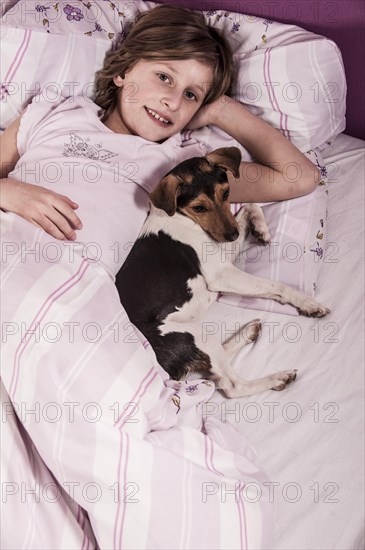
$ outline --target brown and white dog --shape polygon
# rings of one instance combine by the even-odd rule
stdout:
[[[268,389],[280,390],[296,378],[296,369],[279,372],[260,379],[247,381],[239,377],[230,366],[230,359],[244,345],[255,341],[261,332],[261,323],[256,319],[241,327],[239,339],[234,335],[223,344],[218,340],[205,342],[202,333],[202,314],[220,292],[267,298],[294,305],[302,315],[321,317],[330,312],[325,306],[282,283],[252,276],[236,268],[231,262],[223,261],[218,248],[224,246],[224,257],[227,257],[227,246],[238,239],[243,242],[250,229],[262,244],[270,243],[270,236],[261,208],[254,204],[246,205],[236,218],[232,215],[229,204],[228,170],[237,178],[242,155],[236,147],[218,149],[204,157],[187,159],[168,173],[150,195],[151,210],[138,238],[116,278],[116,283],[121,301],[131,321],[145,336],[153,347],[158,361],[174,380],[179,380],[190,372],[198,371],[215,382],[217,387],[229,397],[238,397],[252,394]],[[218,249],[217,254],[206,254],[207,246],[213,242]],[[233,258],[237,245],[231,250]]]

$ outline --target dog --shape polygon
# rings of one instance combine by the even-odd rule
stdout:
[[[318,318],[330,312],[326,307],[285,284],[252,276],[235,267],[232,262],[223,261],[219,250],[223,247],[227,258],[227,247],[232,246],[232,258],[251,229],[261,244],[269,244],[270,237],[262,209],[256,204],[246,204],[236,218],[232,215],[229,203],[228,171],[238,179],[242,153],[236,147],[216,149],[204,157],[192,158],[184,161],[166,175],[149,196],[151,209],[138,238],[116,277],[116,284],[120,299],[132,323],[140,330],[150,343],[160,364],[175,381],[190,373],[198,371],[215,382],[217,388],[230,398],[251,395],[268,389],[281,390],[296,378],[296,369],[286,370],[255,380],[244,380],[237,375],[230,364],[230,360],[244,345],[255,341],[261,333],[261,322],[256,319],[242,326],[238,332],[222,344],[219,340],[205,342],[202,336],[202,314],[221,292],[267,298],[294,305],[301,314]],[[214,244],[218,253],[206,254],[207,246]]]

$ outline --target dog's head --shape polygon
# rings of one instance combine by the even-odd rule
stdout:
[[[150,200],[155,207],[163,210],[170,216],[178,212],[190,218],[200,226],[217,241],[234,241],[238,236],[238,225],[230,210],[229,201],[229,185],[227,177],[228,170],[237,178],[239,177],[239,168],[241,160],[241,154],[238,148],[230,147],[217,149],[204,157],[195,157],[182,162],[165,176],[150,195]]]

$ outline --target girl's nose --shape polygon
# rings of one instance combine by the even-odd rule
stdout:
[[[172,91],[168,94],[165,94],[162,100],[163,105],[168,108],[172,111],[177,111],[180,107],[182,98],[181,94],[177,91],[170,90]]]

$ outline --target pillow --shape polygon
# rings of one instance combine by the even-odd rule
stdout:
[[[110,48],[110,41],[103,39],[91,40],[85,36],[49,34],[17,28],[11,28],[2,24],[1,31],[2,48],[1,53],[1,70],[0,112],[2,128],[6,128],[22,111],[27,104],[37,95],[51,103],[58,103],[62,96],[81,95],[91,97],[95,73],[102,65],[105,54]]]
[[[345,106],[346,86],[345,75],[340,51],[334,42],[293,25],[275,22],[257,17],[223,11],[212,10],[204,12],[207,22],[222,31],[231,43],[239,70],[235,97],[246,104],[248,108],[281,131],[303,152],[321,146],[331,140],[345,128]],[[94,0],[79,2],[64,0],[43,5],[37,0],[19,0],[4,16],[2,21],[9,26],[55,34],[74,34],[116,41],[123,39],[138,12],[147,10],[157,6],[152,2],[121,0],[98,2]],[[4,82],[10,87],[12,81]]]
[[[325,145],[345,129],[346,91],[346,81],[341,52],[333,41],[293,25],[276,22],[258,17],[218,11],[205,12],[208,22],[222,31],[229,39],[234,52],[238,71],[238,76],[234,97],[243,103],[253,112],[279,130],[303,152]]]

